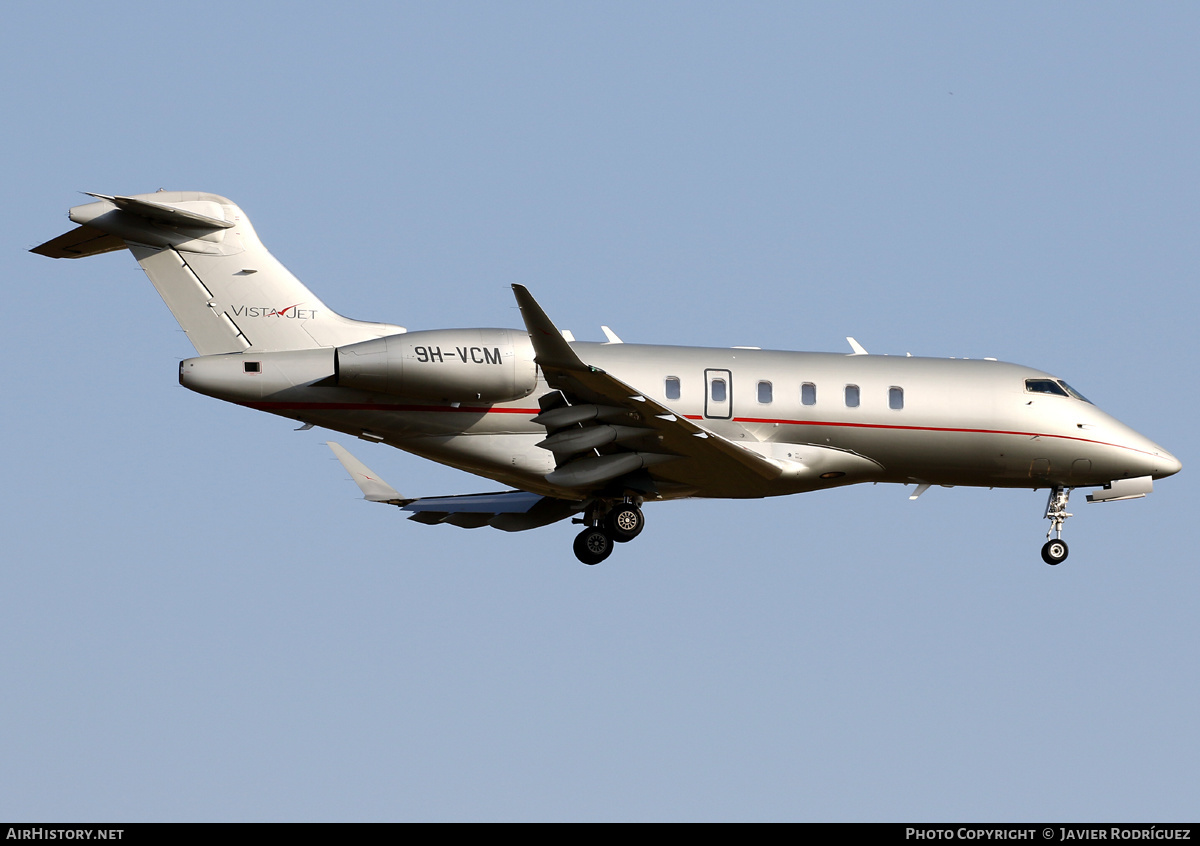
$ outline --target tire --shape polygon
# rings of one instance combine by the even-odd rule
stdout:
[[[1069,551],[1067,544],[1060,539],[1056,539],[1047,542],[1042,548],[1041,555],[1046,564],[1053,565],[1059,564],[1067,558]]]
[[[589,565],[594,565],[606,559],[611,553],[614,547],[613,538],[602,528],[587,528],[576,537],[573,544],[573,550],[577,558],[583,563]]]
[[[614,541],[621,543],[629,542],[638,536],[645,527],[645,519],[641,510],[635,506],[624,504],[616,507],[610,512],[606,519],[606,526]]]

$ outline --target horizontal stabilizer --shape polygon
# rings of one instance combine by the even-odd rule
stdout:
[[[111,203],[123,211],[158,222],[170,225],[192,228],[221,229],[233,228],[236,223],[167,205],[127,196],[112,196],[88,192],[83,192],[88,195]]]
[[[81,258],[124,249],[127,243],[121,238],[86,225],[82,225],[34,248],[30,252],[52,258]]]
[[[334,442],[327,442],[327,444],[361,490],[368,501],[399,505],[405,505],[414,501],[401,495],[342,446]]]
[[[94,201],[72,207],[67,215],[76,228],[31,250],[37,254],[54,258],[82,258],[127,247],[201,356],[240,352],[253,347],[255,352],[274,352],[345,346],[405,332],[401,326],[347,319],[326,306],[264,247],[243,210],[226,198],[215,194],[190,191],[162,191],[135,195],[88,194]]]

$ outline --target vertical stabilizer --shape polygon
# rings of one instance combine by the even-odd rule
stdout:
[[[70,219],[81,226],[32,250],[36,253],[58,258],[79,258],[127,246],[201,355],[257,350],[278,351],[340,346],[406,331],[400,326],[351,320],[333,312],[266,250],[241,208],[222,196],[195,192],[160,192],[129,196],[94,195],[98,201],[70,209]]]

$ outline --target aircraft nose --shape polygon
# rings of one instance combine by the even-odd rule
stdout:
[[[1182,468],[1182,464],[1175,456],[1168,452],[1160,449],[1156,454],[1154,478],[1164,478],[1178,473]]]

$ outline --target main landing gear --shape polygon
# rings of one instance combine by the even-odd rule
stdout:
[[[1069,551],[1067,544],[1061,539],[1062,529],[1065,520],[1073,515],[1066,511],[1069,498],[1070,490],[1061,486],[1051,488],[1046,509],[1045,517],[1051,521],[1051,527],[1047,533],[1047,542],[1042,546],[1041,553],[1042,558],[1048,565],[1057,565],[1067,558]]]
[[[586,527],[574,540],[573,550],[577,558],[586,565],[594,565],[604,560],[612,553],[615,543],[624,543],[632,540],[640,534],[646,524],[639,500],[618,502],[600,501],[589,508],[584,518],[577,518],[576,522],[584,523]]]

